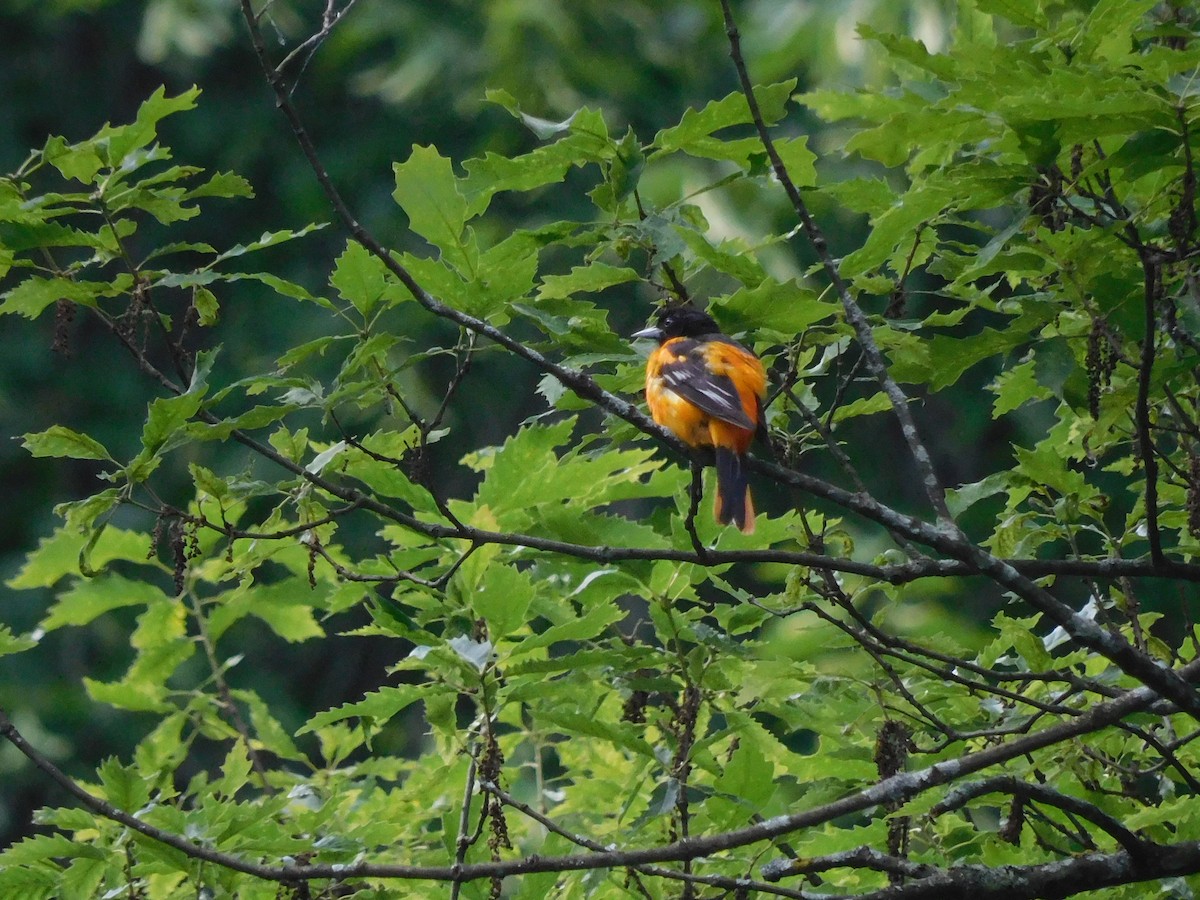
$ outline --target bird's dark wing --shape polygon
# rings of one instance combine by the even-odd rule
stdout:
[[[744,408],[741,397],[729,375],[714,373],[707,354],[712,342],[679,339],[670,343],[671,358],[662,366],[661,376],[666,386],[710,416],[751,431],[755,430],[756,423]]]

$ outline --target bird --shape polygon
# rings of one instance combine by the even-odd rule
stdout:
[[[662,308],[655,316],[655,324],[634,333],[633,338],[652,338],[660,344],[649,356],[646,367],[645,396],[653,420],[676,435],[690,447],[713,447],[718,486],[714,499],[714,517],[722,526],[732,523],[746,534],[754,533],[755,515],[744,459],[757,432],[764,430],[763,404],[766,388],[766,373],[760,360],[748,349],[722,333],[712,317],[691,305]]]

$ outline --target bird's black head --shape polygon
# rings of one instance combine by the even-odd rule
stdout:
[[[693,307],[666,307],[656,315],[656,325],[634,333],[633,338],[646,337],[664,341],[677,337],[695,337],[719,333],[719,328],[714,320],[707,314]]]

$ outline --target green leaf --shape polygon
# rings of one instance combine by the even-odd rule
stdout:
[[[325,227],[325,223],[313,223],[297,230],[281,230],[273,232],[264,232],[260,238],[247,244],[238,244],[222,253],[214,260],[213,264],[271,247],[303,237],[315,231]]]
[[[1036,360],[1028,360],[999,374],[990,388],[997,395],[993,405],[993,418],[997,418],[1022,406],[1027,402],[1053,398],[1053,392],[1039,383],[1036,376]]]
[[[92,531],[97,522],[106,516],[122,502],[123,494],[121,488],[110,488],[78,501],[72,501],[59,504],[54,507],[55,514],[63,518],[69,527],[81,532]],[[93,541],[97,538],[100,532],[98,531],[92,534]],[[86,547],[84,555],[88,556]]]
[[[12,589],[49,588],[66,575],[80,575],[79,564],[80,555],[90,540],[90,536],[73,527],[61,527],[50,537],[41,540],[37,549],[30,553],[18,574],[5,583]],[[97,568],[117,559],[146,563],[147,551],[150,541],[147,535],[110,526],[102,531],[91,548],[89,559]]]
[[[149,784],[143,774],[132,767],[122,766],[115,757],[109,757],[101,763],[97,771],[105,797],[113,805],[126,812],[136,812],[149,800]]]
[[[761,810],[775,792],[773,763],[765,757],[756,741],[747,736],[742,739],[738,748],[713,786],[753,811]]]
[[[231,281],[254,280],[266,285],[282,296],[303,301],[315,303],[327,309],[333,309],[333,304],[325,298],[313,294],[302,286],[296,283],[269,273],[251,273],[238,273],[227,276],[226,280]]]
[[[30,319],[36,318],[43,310],[60,300],[64,300],[84,306],[95,306],[99,298],[115,293],[110,284],[79,281],[59,276],[48,278],[40,276],[31,276],[0,296],[0,315],[16,313]]]
[[[472,609],[487,622],[489,636],[493,643],[515,631],[526,622],[526,614],[537,590],[528,575],[509,566],[493,564],[486,569],[483,580],[471,591],[470,598]]]
[[[252,771],[252,765],[244,743],[240,741],[235,741],[228,751],[220,768],[221,776],[212,783],[212,790],[217,797],[232,799],[240,789],[246,785]]]
[[[810,327],[836,314],[840,308],[837,304],[824,301],[813,291],[794,281],[782,282],[767,278],[755,287],[740,289],[731,295],[714,298],[708,310],[728,333],[735,334],[742,332],[756,334],[770,330],[787,341],[797,337]]]
[[[106,126],[97,134],[97,141],[107,145],[107,163],[113,167],[123,165],[130,153],[147,145],[156,138],[158,122],[170,115],[195,108],[195,102],[200,93],[200,89],[194,86],[176,97],[167,97],[164,87],[159,87],[139,108],[135,122],[124,126]]]
[[[171,773],[187,756],[187,746],[184,742],[183,733],[184,726],[188,724],[188,714],[182,711],[165,715],[148,735],[140,740],[135,750],[135,761],[138,771],[142,772],[144,780],[147,773]],[[153,783],[153,775],[149,780]]]
[[[739,90],[718,101],[710,101],[702,110],[688,109],[678,125],[658,131],[651,145],[661,153],[681,151],[708,157],[713,144],[708,138],[717,131],[731,126],[749,124],[752,120],[746,97]],[[782,118],[786,105],[796,86],[796,80],[792,79],[785,82],[753,88],[764,122],[771,124]]]
[[[931,391],[938,391],[956,383],[968,369],[986,360],[992,359],[1020,346],[1028,339],[1022,328],[1011,327],[1002,330],[986,328],[977,334],[966,337],[936,335],[922,346],[918,354],[912,354],[906,341],[892,342],[893,335],[885,337],[882,331],[878,332],[880,344],[889,344],[894,351],[892,373],[898,382],[925,383]]]
[[[570,127],[578,112],[574,113],[567,119],[555,122],[523,113],[516,99],[507,91],[500,89],[488,89],[485,93],[486,100],[502,107],[524,123],[539,139],[548,140],[556,135],[569,131]]]
[[[306,757],[294,743],[290,730],[284,728],[272,713],[267,704],[256,694],[250,691],[233,691],[235,698],[246,704],[249,710],[252,731],[259,743],[269,752],[283,759],[306,761]]]
[[[33,638],[14,635],[8,625],[0,625],[0,656],[5,656],[23,652],[36,646],[39,642]]]
[[[89,678],[85,679],[86,689],[92,698],[121,709],[162,713],[173,712],[175,708],[168,700],[168,681],[180,667],[195,655],[198,646],[186,634],[187,625],[183,605],[172,598],[165,598],[160,594],[158,601],[147,606],[146,610],[138,616],[137,625],[130,642],[137,651],[134,661],[120,681],[107,683]]]
[[[626,615],[617,605],[604,603],[594,607],[582,616],[563,623],[551,626],[538,634],[523,638],[514,650],[513,655],[522,654],[559,643],[583,641],[596,637],[610,625],[623,619]],[[597,570],[596,577],[613,574],[614,570]]]
[[[219,313],[219,304],[215,294],[207,288],[197,287],[193,294],[193,303],[196,310],[199,323],[205,327],[210,327],[216,324]]]
[[[640,730],[626,723],[618,724],[562,709],[543,709],[539,713],[544,723],[570,738],[582,736],[598,738],[648,759],[655,759],[654,750],[640,735]]]
[[[476,505],[489,509],[506,528],[530,525],[532,509],[546,504],[549,514],[566,503],[573,509],[635,497],[661,496],[661,486],[642,480],[661,468],[661,462],[654,460],[652,452],[642,449],[624,451],[612,450],[595,454],[568,451],[560,455],[553,451],[566,442],[576,423],[572,418],[549,426],[526,426],[499,448],[487,448],[463,459],[466,464],[486,474],[475,498]],[[539,477],[529,477],[535,471]]]
[[[631,127],[617,146],[617,153],[609,165],[608,179],[613,191],[614,199],[619,202],[628,197],[637,186],[645,166],[645,157]]]
[[[143,450],[130,464],[126,472],[131,482],[144,481],[157,466],[162,454],[187,441],[189,436],[185,427],[199,410],[206,392],[201,384],[198,390],[190,390],[177,396],[157,399],[150,403],[146,422],[142,431]]]
[[[982,12],[1001,16],[1016,24],[1029,28],[1040,29],[1045,28],[1048,23],[1040,0],[975,0],[975,6]]]
[[[392,195],[407,215],[411,229],[442,251],[443,257],[465,275],[474,271],[478,255],[473,235],[468,230],[464,240],[464,226],[468,216],[468,206],[452,168],[450,160],[440,155],[434,147],[415,146],[406,162],[394,164],[396,188]]]
[[[39,625],[48,632],[65,626],[84,626],[109,611],[130,606],[148,606],[163,602],[166,598],[160,589],[144,581],[136,581],[114,574],[109,573],[90,579],[78,581],[70,588],[58,596]],[[145,544],[143,538],[142,549],[143,558],[145,553]]]
[[[74,841],[64,835],[38,835],[21,840],[4,850],[0,857],[0,870],[60,858],[70,859],[81,857],[97,859],[107,859],[108,853],[104,848],[81,842]]]
[[[199,186],[188,190],[184,196],[188,199],[195,199],[203,197],[233,198],[238,197],[251,198],[255,196],[253,188],[249,182],[240,175],[230,172],[215,174]]]
[[[65,139],[57,135],[48,139],[43,149],[43,158],[65,178],[76,180],[84,184],[91,184],[99,171],[105,166],[99,154],[95,142],[89,141],[74,145],[68,145]]]
[[[1007,471],[993,473],[980,481],[947,490],[947,504],[952,515],[956,517],[979,501],[1005,492],[1010,485],[1013,473]]]
[[[24,434],[23,445],[35,457],[49,457],[114,461],[104,446],[93,438],[60,425],[55,425],[43,432]]]
[[[571,298],[577,293],[595,293],[618,284],[640,281],[640,275],[632,268],[612,266],[602,263],[592,263],[588,265],[573,267],[569,275],[545,275],[537,295],[538,300]]]
[[[378,691],[370,693],[362,700],[319,713],[311,718],[297,730],[297,734],[312,733],[331,724],[351,718],[369,718],[381,724],[390,720],[415,702],[426,699],[429,690],[421,685],[384,686]]]
[[[468,176],[460,182],[459,188],[469,202],[468,218],[485,212],[494,194],[504,191],[530,191],[548,184],[561,182],[571,167],[610,160],[616,152],[608,138],[602,117],[586,108],[579,110],[563,122],[551,123],[521,113],[514,100],[503,91],[488,91],[488,98],[498,102],[533,129],[540,139],[560,138],[553,143],[512,158],[489,152],[481,159],[468,160],[463,164]],[[636,161],[636,152],[629,148],[622,166]]]
[[[148,681],[132,682],[123,681],[105,682],[85,676],[83,683],[87,695],[93,702],[107,705],[117,709],[140,713],[167,714],[175,708],[166,699],[167,692],[164,685]]]
[[[815,155],[807,146],[807,136],[796,137],[775,141],[775,148],[788,173],[790,179],[796,187],[810,187],[816,185]]]
[[[288,642],[297,643],[324,636],[325,632],[313,615],[313,607],[321,605],[330,588],[323,583],[312,589],[305,578],[292,577],[270,585],[251,584],[222,595],[220,606],[210,616],[209,627],[214,639],[220,636],[233,624],[248,615],[252,615],[267,624],[275,633]]]
[[[344,299],[350,302],[361,315],[368,316],[383,296],[389,282],[387,270],[382,262],[357,242],[349,241],[345,251],[337,259],[334,272],[330,279],[331,284]]]

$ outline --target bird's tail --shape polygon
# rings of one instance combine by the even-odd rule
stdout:
[[[714,517],[721,525],[733,523],[744,533],[749,534],[753,533],[755,525],[755,512],[749,488],[747,475],[743,467],[741,455],[733,450],[723,447],[715,447],[717,482],[717,489],[714,501]]]

